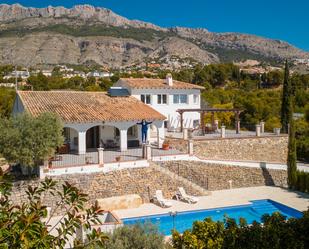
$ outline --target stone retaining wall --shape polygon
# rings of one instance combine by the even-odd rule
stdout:
[[[94,202],[96,199],[129,194],[137,194],[141,196],[144,202],[149,202],[149,198],[152,197],[157,189],[161,189],[166,198],[171,198],[175,193],[179,186],[177,181],[151,167],[146,168],[119,170],[105,174],[101,173],[65,175],[52,178],[60,182],[59,187],[65,180],[75,185],[85,193],[88,194],[89,200],[89,204]],[[30,181],[18,181],[14,183],[12,199],[16,204],[20,204],[26,200],[26,196],[25,191],[28,185],[35,186],[39,184],[40,180],[32,180]],[[48,206],[55,207],[57,199],[54,197],[49,195],[44,198],[43,203]],[[201,195],[189,186],[184,186],[190,194]],[[58,215],[64,211],[59,209]]]
[[[287,186],[287,172],[284,170],[264,169],[260,168],[253,168],[236,166],[232,166],[190,161],[172,161],[168,162],[164,162],[162,166],[166,167],[171,171],[182,176],[199,185],[209,190],[218,190],[231,188],[229,181],[232,180],[232,188],[250,187],[267,185],[268,186]]]
[[[288,143],[288,137],[284,135],[280,136],[263,137],[231,138],[220,139],[198,140],[194,140],[194,154],[201,158],[206,159],[250,161],[272,162],[276,162],[285,163],[287,159]]]

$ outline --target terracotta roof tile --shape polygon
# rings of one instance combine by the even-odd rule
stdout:
[[[139,89],[199,89],[203,91],[204,87],[197,85],[189,83],[173,80],[173,84],[174,85],[170,86],[167,84],[165,79],[161,79],[143,78],[121,78],[120,80],[125,83],[132,88]]]
[[[57,113],[65,123],[75,123],[105,121],[133,121],[145,119],[150,120],[165,120],[164,116],[152,108],[133,97],[111,97],[104,92],[90,92],[68,91],[19,91],[18,94],[26,110],[33,115],[36,116],[44,112],[50,112]]]

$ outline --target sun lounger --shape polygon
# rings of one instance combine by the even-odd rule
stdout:
[[[178,190],[177,194],[175,195],[177,196],[179,200],[187,202],[191,204],[196,203],[198,202],[198,198],[193,196],[188,195],[185,191],[183,187],[179,187]]]
[[[163,195],[162,190],[157,190],[153,198],[154,202],[158,204],[162,207],[167,208],[172,206],[172,205],[171,201],[168,200],[163,197]]]

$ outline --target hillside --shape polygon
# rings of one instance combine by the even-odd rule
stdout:
[[[15,64],[27,66],[42,64],[77,64],[94,63],[116,68],[142,64],[148,61],[159,61],[169,63],[173,56],[179,60],[195,61],[203,63],[215,63],[221,61],[230,61],[244,59],[256,59],[268,61],[279,61],[286,58],[309,58],[309,53],[300,50],[283,41],[273,40],[251,35],[232,33],[214,33],[204,29],[194,29],[177,27],[168,29],[159,27],[153,24],[125,18],[118,15],[107,9],[85,5],[81,5],[68,9],[63,7],[33,8],[27,8],[17,4],[13,5],[0,4],[0,58],[2,64]]]

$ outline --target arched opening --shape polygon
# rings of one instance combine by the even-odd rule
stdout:
[[[63,130],[64,142],[63,146],[59,147],[56,151],[60,154],[67,154],[71,152],[77,152],[78,150],[78,131],[72,128],[68,127],[64,127]]]
[[[132,125],[127,131],[127,144],[128,148],[135,148],[139,147],[142,142],[141,139],[141,128],[137,125]]]
[[[88,151],[92,151],[100,147],[102,147],[107,150],[110,149],[118,149],[120,145],[120,133],[119,129],[113,126],[105,125],[101,125],[99,126],[95,126],[87,130],[86,135],[86,148]]]

